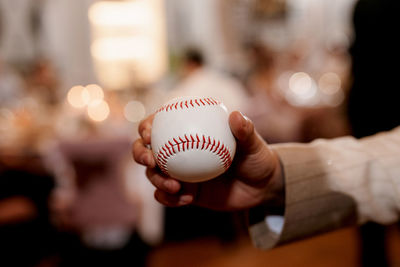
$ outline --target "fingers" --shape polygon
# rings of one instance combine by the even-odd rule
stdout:
[[[169,194],[161,190],[156,190],[154,194],[156,200],[162,204],[171,207],[177,207],[191,204],[194,200],[194,196],[191,194]]]
[[[181,206],[191,204],[195,201],[195,197],[198,189],[198,185],[193,183],[182,183],[172,178],[165,176],[155,169],[147,168],[146,173],[147,176],[150,181],[156,188],[154,195],[157,201],[164,205],[168,206],[173,207]]]
[[[140,123],[138,129],[139,133],[141,137],[134,142],[132,146],[132,154],[135,161],[140,164],[153,168],[156,166],[155,160],[153,156],[152,151],[147,147],[151,142],[151,132],[152,122],[154,118],[154,113],[142,121]]]
[[[132,154],[135,161],[140,164],[144,165],[148,167],[153,168],[156,166],[156,163],[151,150],[147,148],[144,139],[140,138],[133,143],[132,148]]]
[[[140,122],[138,130],[141,137],[134,142],[132,146],[132,153],[134,160],[140,164],[147,166],[146,173],[149,180],[156,188],[154,195],[157,201],[167,206],[174,207],[192,204],[195,198],[196,186],[194,185],[184,185],[178,181],[169,177],[164,176],[156,167],[155,159],[154,159],[152,151],[147,147],[151,142],[151,131],[154,114],[153,114]]]
[[[146,175],[151,183],[157,188],[170,194],[174,194],[178,193],[181,189],[181,184],[176,180],[165,176],[156,169],[151,168],[147,168],[146,171]]]
[[[240,148],[248,153],[255,153],[264,145],[262,140],[254,129],[254,125],[251,120],[250,120],[241,113],[237,111],[235,111],[230,114],[229,121],[232,132],[238,141],[238,145]]]
[[[151,142],[151,132],[152,124],[154,117],[155,114],[152,114],[145,119],[140,122],[138,129],[140,135],[144,141],[144,144],[150,144]]]

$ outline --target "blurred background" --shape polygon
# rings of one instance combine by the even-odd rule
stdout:
[[[215,97],[225,103],[230,111],[240,110],[253,120],[259,132],[268,143],[293,142],[308,142],[318,138],[332,138],[352,134],[359,137],[395,127],[398,123],[398,111],[394,102],[399,90],[385,91],[381,88],[398,88],[398,83],[391,83],[399,70],[386,64],[398,59],[398,40],[391,43],[396,31],[395,12],[400,11],[395,0],[344,0],[328,1],[306,0],[58,0],[0,0],[0,266],[266,266],[400,266],[400,238],[397,226],[372,226],[366,230],[355,227],[344,229],[265,252],[252,247],[243,218],[237,213],[219,213],[192,207],[170,209],[157,204],[153,198],[153,188],[145,178],[144,169],[131,160],[130,145],[137,137],[137,124],[168,99],[182,95],[205,95]]]

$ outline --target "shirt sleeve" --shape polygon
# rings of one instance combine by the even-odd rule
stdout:
[[[344,226],[364,223],[368,221],[372,221],[382,224],[388,224],[397,221],[400,215],[400,127],[391,131],[358,140],[351,137],[347,137],[328,140],[317,140],[309,144],[280,144],[271,146],[279,155],[282,163],[285,179],[285,208],[283,216],[279,219],[275,216],[272,221],[276,223],[271,225],[271,218],[267,208],[259,207],[249,211],[249,232],[255,246],[265,250],[278,245],[336,229]]]

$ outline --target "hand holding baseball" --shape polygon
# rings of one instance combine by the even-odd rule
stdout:
[[[151,142],[152,126],[154,114],[142,121],[139,126],[139,133],[141,137],[134,142],[132,151],[135,161],[147,167],[146,174],[151,183],[156,187],[155,198],[161,203],[168,206],[179,206],[192,204],[216,210],[238,210],[250,208],[263,203],[279,200],[283,197],[283,180],[278,157],[261,138],[254,129],[253,123],[237,111],[230,114],[229,119],[229,125],[237,144],[235,157],[230,168],[219,177],[203,182],[192,183],[182,182],[168,176],[158,168],[152,150],[147,147]]]

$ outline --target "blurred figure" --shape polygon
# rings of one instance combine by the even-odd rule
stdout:
[[[246,111],[248,102],[248,97],[241,83],[231,76],[222,72],[211,69],[213,68],[208,67],[202,54],[198,49],[188,49],[184,55],[181,71],[181,79],[179,83],[167,97],[169,99],[176,97],[192,95],[193,96],[204,96],[213,97],[221,101],[225,104],[229,111],[237,110]]]
[[[57,186],[54,192],[51,205],[54,223],[59,227],[60,231],[69,233],[69,238],[65,240],[64,244],[60,244],[61,266],[71,266],[93,264],[99,266],[144,266],[149,247],[142,239],[136,230],[142,207],[140,198],[132,196],[128,199],[124,186],[124,180],[125,170],[128,163],[130,142],[124,139],[98,139],[96,140],[70,141],[61,142],[58,148],[49,155],[49,164],[56,166],[55,170],[57,174]]]
[[[270,143],[275,143],[287,141],[302,141],[302,136],[301,127],[303,119],[301,113],[293,107],[289,105],[282,95],[278,91],[276,87],[277,73],[277,67],[274,52],[264,44],[255,41],[248,44],[246,48],[250,64],[248,73],[244,79],[244,83],[251,96],[251,103],[246,115],[251,118],[261,136]]]
[[[353,60],[352,71],[354,80],[349,98],[348,112],[353,134],[357,138],[368,136],[381,131],[389,130],[400,124],[399,107],[400,92],[399,73],[397,65],[400,61],[400,41],[394,28],[398,25],[398,13],[400,9],[400,2],[395,0],[360,0],[355,7],[353,20],[355,33],[355,39],[350,51]],[[385,247],[385,226],[371,223],[361,227],[362,251],[362,266],[388,266]]]
[[[59,89],[59,85],[60,83],[56,72],[53,65],[49,60],[41,59],[36,62],[32,68],[27,78],[28,92],[39,100],[45,105],[50,106],[54,106],[58,101],[57,89]]]
[[[244,78],[246,86],[252,95],[256,95],[260,93],[260,91],[265,92],[270,91],[274,84],[276,72],[275,67],[275,56],[273,51],[266,45],[256,41],[252,41],[254,42],[249,42],[246,46],[247,56],[248,54],[248,60],[250,64],[246,77]]]

